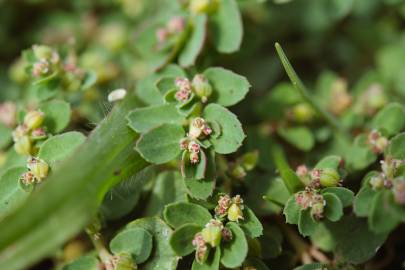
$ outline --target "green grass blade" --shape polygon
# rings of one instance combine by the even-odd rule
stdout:
[[[148,164],[133,149],[137,135],[127,127],[126,115],[130,110],[134,103],[133,97],[128,97],[123,103],[115,107],[111,114],[96,128],[86,141],[71,158],[65,161],[27,201],[24,205],[13,213],[0,223],[0,269],[22,269],[55,251],[57,247],[76,234],[89,223],[96,213],[99,205],[105,193],[112,185],[144,168]]]

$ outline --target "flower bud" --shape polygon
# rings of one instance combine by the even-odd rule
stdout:
[[[312,195],[309,191],[305,190],[306,191],[302,191],[296,194],[295,197],[296,202],[302,209],[306,209],[309,207],[310,207],[312,199]]]
[[[37,59],[50,59],[52,56],[53,51],[49,46],[43,45],[33,45],[32,49],[34,54]]]
[[[24,125],[30,130],[38,128],[41,126],[44,120],[44,113],[40,111],[31,111],[27,113],[24,118]]]
[[[191,141],[188,145],[188,151],[192,153],[199,153],[200,151],[200,145],[194,141]]]
[[[201,98],[204,103],[205,103],[212,93],[212,88],[208,80],[202,74],[199,74],[195,75],[192,81],[192,86],[197,96]]]
[[[190,162],[193,164],[197,164],[199,161],[199,153],[193,152],[191,152],[190,155]]]
[[[240,206],[235,203],[234,203],[229,207],[228,211],[228,215],[227,216],[230,221],[238,222],[241,218],[242,221],[244,219],[242,210],[241,210]]]
[[[30,139],[28,136],[24,135],[15,142],[14,147],[15,150],[18,154],[23,155],[30,155],[32,150],[32,144]]]
[[[16,142],[22,138],[22,137],[27,135],[28,131],[27,127],[23,125],[20,125],[16,127],[16,128],[12,133],[13,141]]]
[[[325,204],[324,202],[326,201],[321,201],[313,203],[311,208],[311,212],[310,212],[312,216],[316,219],[321,219],[323,216]]]
[[[203,264],[206,260],[208,256],[208,249],[205,241],[203,237],[202,233],[197,233],[194,237],[192,244],[196,249],[195,258],[198,263]]]
[[[43,139],[47,137],[47,135],[44,129],[42,128],[36,128],[38,129],[34,129],[31,134],[31,138],[34,140],[39,140]]]
[[[38,181],[39,182],[46,177],[47,177],[49,169],[49,167],[47,163],[41,159],[32,157],[28,161],[27,168],[31,171],[34,176]]]
[[[381,135],[381,133],[376,130],[374,130],[369,133],[367,143],[371,146],[371,150],[375,153],[378,154],[383,153],[389,142],[387,138]]]
[[[48,61],[43,59],[33,64],[32,73],[33,76],[36,77],[40,77],[44,75],[46,75],[50,73],[50,65]]]
[[[405,183],[404,179],[397,179],[397,181],[394,186],[394,198],[397,203],[401,205],[405,205]]]
[[[184,138],[180,140],[179,145],[180,149],[183,150],[187,150],[188,148],[189,143],[189,139],[188,138]]]
[[[313,110],[309,104],[305,103],[301,103],[296,105],[291,109],[290,115],[291,114],[292,119],[300,123],[306,123],[310,122],[314,118],[315,114]]]
[[[379,175],[371,177],[369,183],[374,190],[380,189],[384,187],[384,177],[383,179],[382,175]]]
[[[217,2],[219,1],[215,0],[191,0],[190,3],[189,10],[190,8],[191,13],[196,14],[207,13],[213,11],[216,7],[218,3]]]
[[[224,227],[221,232],[222,236],[222,239],[227,242],[232,240],[233,236],[232,232],[229,228],[225,227]]]
[[[179,16],[174,16],[176,17],[171,18],[168,23],[167,26],[167,31],[172,34],[176,34],[180,33],[185,29],[186,23],[185,19],[183,17]]]
[[[227,213],[229,207],[231,203],[231,199],[229,195],[223,195],[222,197],[221,195],[218,201],[218,204],[215,209],[215,215],[219,217],[224,217]]]
[[[33,184],[35,180],[35,178],[32,172],[28,171],[30,172],[27,172],[21,175],[20,180],[23,183],[21,184],[28,185]]]
[[[319,178],[320,184],[324,187],[334,187],[338,185],[341,179],[339,173],[334,169],[330,168],[320,169],[320,174]]]
[[[222,232],[223,226],[221,222],[216,220],[211,220],[205,227],[201,232],[201,234],[205,242],[210,244],[212,246],[210,247],[215,247],[219,246],[222,236]]]

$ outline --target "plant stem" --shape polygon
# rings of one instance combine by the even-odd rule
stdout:
[[[275,48],[287,74],[291,81],[294,87],[297,89],[304,100],[306,102],[313,107],[313,108],[328,124],[336,130],[344,134],[348,132],[341,126],[341,125],[337,119],[327,111],[319,104],[317,103],[315,98],[313,98],[305,86],[296,73],[288,59],[279,43],[275,43]]]

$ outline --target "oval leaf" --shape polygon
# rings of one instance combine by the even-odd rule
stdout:
[[[331,193],[338,197],[341,202],[343,207],[347,207],[351,205],[353,201],[354,195],[354,193],[350,190],[346,188],[340,187],[329,187],[322,190],[322,193],[326,194],[327,193]]]
[[[254,213],[251,209],[245,206],[244,210],[243,211],[243,215],[244,219],[240,222],[240,226],[248,237],[252,238],[256,238],[262,235],[263,233],[263,227],[261,223]]]
[[[192,19],[193,25],[192,33],[180,54],[178,60],[180,65],[184,67],[188,67],[194,65],[196,60],[202,49],[206,38],[207,17],[204,13],[204,15],[200,15],[196,16]]]
[[[231,230],[232,234],[232,240],[229,242],[225,242],[221,244],[221,262],[225,267],[230,268],[235,268],[241,266],[247,255],[248,251],[248,246],[247,241],[245,235],[243,231],[237,224],[233,222],[229,222],[226,226]]]
[[[173,203],[166,206],[163,213],[164,218],[167,223],[173,228],[177,228],[185,224],[191,223],[196,224],[201,226],[205,226],[209,221],[212,217],[208,210],[201,206],[196,204],[183,202],[176,202],[178,203]]]
[[[177,255],[182,256],[186,256],[193,252],[195,248],[192,243],[193,240],[195,235],[202,230],[203,227],[199,225],[195,224],[185,224],[181,226],[172,234],[172,235],[170,239],[170,244],[172,248],[176,253]]]
[[[64,101],[60,100],[53,100],[40,105],[39,109],[45,114],[44,125],[47,129],[48,132],[53,133],[58,133],[65,129],[70,122],[71,112],[70,104]]]
[[[343,215],[343,207],[342,203],[338,197],[335,194],[331,193],[324,193],[323,196],[326,202],[325,212],[324,213],[326,218],[330,219],[329,220],[334,222],[339,220]]]

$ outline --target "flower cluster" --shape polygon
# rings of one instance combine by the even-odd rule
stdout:
[[[212,93],[212,86],[203,74],[196,74],[191,82],[188,78],[179,77],[175,79],[175,84],[177,88],[177,93],[176,91],[175,97],[179,102],[184,103],[189,100],[195,95],[200,98],[203,103],[207,102]]]
[[[340,185],[342,180],[337,170],[330,168],[326,168],[309,170],[305,165],[301,165],[297,167],[296,172],[297,175],[304,184],[309,187],[314,188],[328,187],[332,187]]]
[[[369,183],[371,187],[375,190],[379,190],[384,188],[392,190],[396,202],[402,205],[405,205],[405,177],[401,176],[396,177],[399,167],[405,164],[405,160],[392,159],[388,157],[380,162],[382,171],[376,175],[371,177]]]
[[[195,257],[197,262],[204,263],[208,256],[209,250],[208,246],[215,248],[219,246],[221,242],[221,240],[228,241],[232,240],[232,232],[226,227],[224,227],[221,221],[216,219],[211,219],[205,226],[202,231],[197,233],[194,237],[192,243],[196,250]]]
[[[387,138],[383,136],[382,136],[380,132],[376,130],[373,130],[369,133],[367,143],[370,147],[374,154],[379,154],[383,153],[389,142]]]
[[[230,221],[237,222],[244,219],[243,212],[244,207],[243,203],[243,199],[238,195],[237,195],[232,198],[228,195],[221,195],[218,201],[218,204],[215,209],[215,215],[219,218],[223,219],[222,218],[226,217]]]
[[[314,218],[318,220],[322,218],[323,218],[324,209],[326,205],[326,202],[321,194],[315,189],[308,187],[303,191],[298,192],[295,196],[296,203],[304,210],[310,208],[311,210],[311,214]]]
[[[27,162],[27,164],[28,172],[24,173],[20,178],[21,182],[25,185],[30,185],[34,183],[38,183],[42,182],[43,179],[47,177],[49,171],[49,167],[47,163],[43,160],[35,157],[30,157]]]
[[[44,121],[44,113],[40,111],[30,111],[25,115],[23,123],[24,124],[18,125],[12,134],[14,142],[14,147],[16,152],[21,155],[34,155],[36,150],[33,143],[34,141],[43,139],[47,136],[45,131],[42,126]]]
[[[184,31],[186,26],[186,22],[184,18],[180,16],[175,16],[170,19],[165,26],[157,29],[156,34],[156,38],[158,42],[158,48],[160,49],[164,48],[171,39],[177,38],[179,34],[180,34]]]

